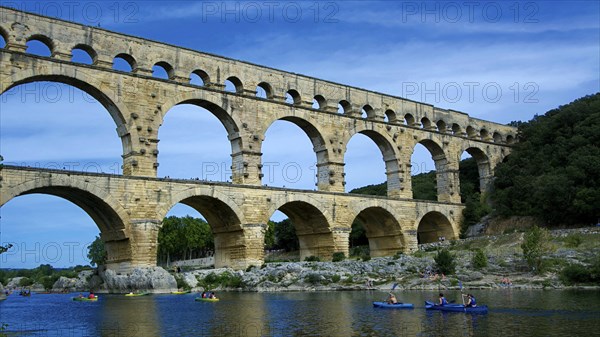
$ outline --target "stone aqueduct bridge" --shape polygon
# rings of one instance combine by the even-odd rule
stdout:
[[[122,143],[123,175],[92,174],[8,166],[2,167],[0,206],[21,195],[36,193],[55,195],[71,201],[87,212],[99,227],[108,252],[108,268],[126,272],[134,266],[156,265],[157,234],[163,218],[176,203],[183,203],[197,210],[207,219],[215,235],[215,265],[239,268],[262,263],[265,224],[277,209],[285,213],[296,226],[302,257],[312,255],[328,258],[335,252],[348,253],[348,240],[352,222],[358,217],[364,224],[373,257],[392,254],[400,250],[416,250],[417,240],[429,242],[442,235],[451,238],[457,236],[462,216],[458,169],[461,154],[466,151],[476,159],[479,168],[481,189],[487,189],[495,166],[508,154],[516,133],[514,128],[472,118],[461,112],[439,109],[427,104],[160,43],[96,28],[1,7],[0,32],[6,44],[0,51],[0,93],[30,82],[53,81],[75,86],[97,99],[111,115]],[[159,130],[165,116],[173,106],[186,103],[203,107],[216,116],[226,128],[231,146],[232,184],[157,178]],[[270,188],[261,186],[261,146],[266,130],[278,119],[297,124],[313,143],[317,166],[317,191]],[[378,145],[386,168],[388,197],[377,197],[344,194],[344,156],[349,138],[358,133],[366,135]],[[438,202],[412,200],[410,159],[416,143],[422,143],[431,153],[437,170]],[[32,40],[40,41],[50,49],[52,55],[45,57],[27,54],[27,43]],[[72,63],[72,49],[81,49],[90,55],[92,64]],[[131,67],[131,71],[113,70],[114,58],[124,59]],[[166,69],[169,79],[152,77],[155,64]],[[190,84],[191,73],[203,79],[203,85]],[[226,79],[235,85],[235,93],[224,89]],[[256,97],[259,86],[266,93],[265,97]],[[344,109],[338,114],[338,103]]]

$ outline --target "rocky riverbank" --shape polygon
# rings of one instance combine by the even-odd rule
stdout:
[[[568,285],[560,278],[561,269],[569,265],[580,265],[586,268],[594,264],[600,255],[600,228],[587,228],[583,229],[551,231],[553,250],[545,259],[548,265],[547,272],[540,275],[532,273],[525,261],[521,249],[524,233],[520,232],[491,236],[486,236],[420,246],[418,252],[365,260],[348,259],[338,262],[279,262],[250,267],[243,271],[226,268],[189,270],[181,273],[172,274],[159,267],[139,268],[127,275],[118,275],[110,270],[98,273],[89,270],[80,272],[77,278],[60,277],[54,284],[51,290],[56,292],[93,290],[100,292],[122,293],[137,290],[159,293],[172,291],[178,288],[185,288],[194,291],[214,290],[219,291],[253,291],[264,292],[287,291],[318,291],[375,289],[388,290],[396,283],[396,289],[414,290],[459,289],[459,284],[468,289],[490,289],[506,287],[500,280],[507,278],[511,281],[510,287],[517,289],[583,287],[600,287],[600,284]],[[434,258],[439,248],[446,248],[453,254],[457,270],[451,275],[436,274],[436,265]],[[474,268],[473,259],[475,249],[483,250],[487,259],[487,267]],[[20,278],[13,278],[5,287],[18,288]],[[44,290],[40,284],[34,284],[32,288],[35,292]]]

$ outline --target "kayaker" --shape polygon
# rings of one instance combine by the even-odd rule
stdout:
[[[201,297],[202,298],[206,298],[206,292],[202,292]]]
[[[397,299],[393,293],[389,293],[387,300],[386,298],[386,303],[391,304],[396,304],[398,303]]]
[[[91,291],[88,297],[90,299],[94,299],[95,298],[95,294],[92,292]]]
[[[444,293],[439,293],[439,297],[437,305],[444,306],[442,305],[447,305],[448,303],[443,294]]]
[[[468,301],[467,302],[465,306],[470,307],[476,307],[476,301],[475,297],[471,294],[467,294]]]

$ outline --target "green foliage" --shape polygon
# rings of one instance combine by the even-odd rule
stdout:
[[[437,192],[436,171],[430,171],[430,172],[418,174],[411,177],[413,196],[414,199],[425,200],[430,200],[437,201]]]
[[[264,242],[265,249],[275,249],[275,242],[276,244],[275,237],[275,223],[272,221],[268,221],[266,231],[265,229]]]
[[[320,275],[317,273],[311,273],[304,277],[304,282],[315,285],[318,284],[322,283],[321,275]]]
[[[92,266],[96,265],[97,266],[103,265],[106,263],[107,253],[105,248],[104,243],[98,235],[95,239],[88,247],[88,251],[87,256]]]
[[[368,245],[364,245],[366,246],[358,246],[350,248],[349,255],[352,257],[359,257],[370,254],[370,250]]]
[[[521,246],[525,260],[529,266],[536,273],[543,273],[544,271],[543,257],[552,251],[553,248],[550,241],[550,235],[547,229],[536,226],[533,226],[525,235],[523,242]]]
[[[334,252],[332,256],[332,262],[337,262],[345,260],[345,254],[342,252]]]
[[[387,183],[383,183],[374,185],[369,185],[351,190],[349,193],[368,195],[382,196],[386,196],[387,194]]]
[[[341,280],[341,276],[337,274],[336,274],[332,276],[331,279],[332,283],[337,283]]]
[[[367,255],[363,255],[361,258],[363,262],[367,262],[367,261],[371,260],[371,258],[370,254],[365,254]]]
[[[393,258],[396,259],[398,259],[405,254],[403,253],[405,252],[400,251],[396,252],[396,253]]]
[[[350,243],[350,247],[364,246],[368,246],[368,240],[363,224],[358,218],[353,221],[349,238]]]
[[[188,216],[184,217],[178,217],[172,216],[164,219],[158,234],[158,255],[159,261],[165,261],[167,262],[175,260],[192,259],[206,256],[210,252],[214,250],[214,241],[212,231],[207,222],[201,219]]]
[[[8,244],[4,246],[0,246],[0,254],[4,253],[14,246],[12,244]]]
[[[472,264],[475,269],[480,269],[484,268],[488,266],[488,261],[487,257],[482,249],[478,248],[477,250],[476,248],[472,259]]]
[[[440,249],[434,259],[435,263],[438,270],[442,273],[447,275],[452,274],[455,272],[456,265],[455,261],[455,257],[446,249]]]
[[[320,262],[320,258],[316,256],[311,256],[313,255],[305,257],[304,261],[309,262]]]
[[[586,267],[581,265],[575,264],[569,265],[564,267],[560,273],[559,277],[562,282],[567,285],[582,284],[589,284],[593,283],[600,286],[600,257],[595,264],[590,267]]]
[[[228,288],[240,288],[244,287],[244,284],[242,278],[229,272],[224,272],[218,275],[212,272],[202,279],[198,279],[199,283],[197,284],[207,290],[216,288],[220,286]]]
[[[501,215],[531,215],[542,219],[551,225],[560,224],[589,224],[596,223],[600,204],[600,138],[600,93],[578,99],[571,103],[548,112],[542,116],[536,116],[530,121],[519,126],[519,140],[505,162],[498,165],[495,170],[494,190],[492,196],[497,212]]]
[[[19,286],[22,287],[28,287],[34,284],[34,280],[27,277],[23,277],[19,282]]]
[[[174,276],[177,284],[177,288],[180,289],[189,290],[191,289],[189,285],[187,284],[182,276],[178,274],[177,274],[175,275]]]
[[[462,225],[461,224],[460,238],[465,238],[468,227],[478,223],[484,216],[488,215],[491,211],[491,207],[486,202],[481,200],[479,193],[475,193],[467,196],[465,207],[463,211],[463,217],[464,217]]]
[[[298,238],[296,234],[296,230],[293,224],[290,219],[284,219],[276,224],[275,229],[276,246],[280,249],[284,249],[286,251],[295,251],[299,249],[299,242]]]
[[[46,276],[42,277],[39,281],[43,286],[46,291],[48,291],[52,289],[55,282],[58,280],[59,276],[57,275],[54,275],[50,276]]]
[[[569,248],[576,248],[583,242],[583,238],[581,234],[579,233],[575,233],[565,237],[564,242],[565,242],[565,246]]]
[[[412,255],[417,258],[421,258],[425,256],[426,256],[426,252],[422,250],[416,250]]]

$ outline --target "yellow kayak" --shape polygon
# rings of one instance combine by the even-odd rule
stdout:
[[[150,294],[147,292],[143,292],[145,293],[131,293],[125,294],[125,296],[130,297],[145,296]]]
[[[198,297],[194,299],[196,300],[195,301],[213,302],[216,302],[220,300],[217,298],[204,298]]]
[[[186,290],[188,291],[172,291],[171,294],[174,294],[179,295],[191,293],[191,290]]]

